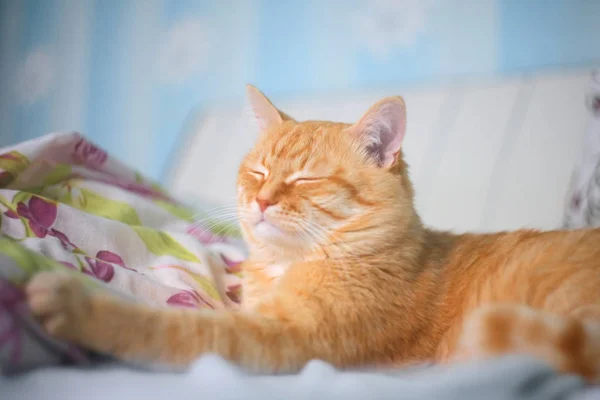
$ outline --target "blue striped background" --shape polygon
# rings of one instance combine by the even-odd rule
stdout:
[[[436,82],[458,77],[503,75],[542,69],[599,64],[600,60],[600,0],[433,0],[422,29],[409,47],[392,44],[384,58],[373,53],[354,18],[372,7],[368,1],[350,0],[284,2],[276,0],[0,0],[0,145],[10,144],[58,129],[80,130],[130,164],[155,178],[160,178],[167,159],[191,110],[222,100],[241,100],[246,82],[251,82],[270,94],[289,95],[420,82]],[[164,79],[159,68],[160,48],[171,30],[190,20],[202,25],[209,47],[201,60],[202,68],[178,83]],[[31,104],[18,102],[18,77],[24,62],[31,53],[41,49],[49,56],[54,74],[48,90]],[[83,26],[89,27],[80,47],[61,42],[60,32],[69,32],[63,16],[74,6],[82,10]],[[66,91],[81,107],[68,126],[57,126],[57,114],[64,112],[57,88],[62,83],[77,84],[81,90]],[[72,66],[62,55],[71,55],[83,62]],[[56,77],[72,75],[70,81]]]

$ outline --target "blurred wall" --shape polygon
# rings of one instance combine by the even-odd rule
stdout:
[[[127,162],[154,178],[159,178],[169,154],[191,110],[218,102],[241,101],[245,82],[254,83],[269,95],[290,96],[405,84],[438,83],[458,79],[520,73],[534,70],[600,64],[600,0],[394,0],[339,1],[223,0],[0,0],[0,145],[10,144],[56,130],[79,130]]]

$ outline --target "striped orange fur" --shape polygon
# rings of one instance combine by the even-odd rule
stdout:
[[[256,89],[249,86],[249,97],[262,132],[258,142],[241,164],[238,183],[238,204],[242,229],[252,252],[244,265],[246,280],[241,311],[156,309],[88,292],[69,275],[41,273],[28,286],[29,304],[50,333],[102,352],[111,353],[126,359],[186,365],[203,353],[213,352],[252,370],[267,372],[295,372],[313,358],[323,359],[339,367],[394,366],[425,361],[445,362],[523,352],[544,360],[560,371],[578,374],[592,381],[600,378],[600,230],[536,232],[527,230],[489,234],[454,234],[425,228],[413,206],[413,191],[401,150],[406,123],[404,101],[398,97],[384,99],[372,107],[357,124],[314,121],[298,122],[278,110]]]

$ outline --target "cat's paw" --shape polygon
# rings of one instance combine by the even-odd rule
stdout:
[[[28,303],[34,316],[38,318],[47,332],[54,337],[71,340],[76,338],[89,314],[90,308],[90,298],[82,282],[74,276],[65,272],[42,272],[35,275],[27,285],[26,292]]]

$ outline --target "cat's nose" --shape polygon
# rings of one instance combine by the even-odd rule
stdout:
[[[264,212],[268,207],[273,205],[273,204],[270,199],[265,199],[257,198],[256,201],[258,205],[261,212]]]

